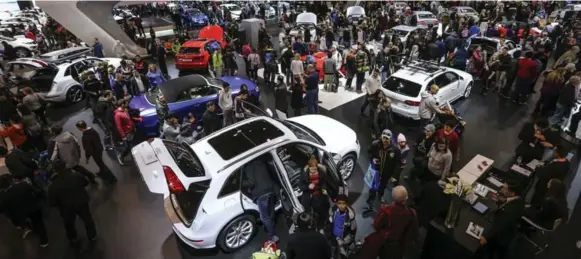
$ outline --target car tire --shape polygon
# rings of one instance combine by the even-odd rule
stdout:
[[[339,163],[337,167],[339,171],[339,173],[342,177],[345,180],[349,179],[353,173],[357,164],[357,160],[354,154],[347,154]],[[343,170],[350,170],[347,172],[343,172]],[[343,169],[344,166],[348,168]]]
[[[242,214],[229,222],[220,232],[217,239],[217,244],[223,252],[227,253],[231,253],[237,251],[245,246],[251,242],[257,231],[257,226],[256,219],[252,215],[246,214]],[[244,235],[245,241],[237,244],[233,241],[228,241],[227,237],[231,235],[242,235],[243,233],[236,234],[236,231],[243,231],[245,230],[251,231],[247,234],[249,235]],[[243,236],[239,236],[234,238],[239,238]]]
[[[66,102],[70,104],[78,103],[79,102],[83,99],[84,95],[83,94],[83,90],[81,86],[77,85],[76,85],[69,88],[66,93]]]
[[[17,57],[19,58],[23,58],[32,56],[31,53],[31,51],[27,49],[22,47],[17,47],[19,48],[15,48],[15,52]]]
[[[469,97],[473,86],[473,82],[471,82],[466,86],[463,96],[463,98],[467,98]]]

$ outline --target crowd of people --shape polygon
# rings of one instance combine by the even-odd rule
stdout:
[[[239,40],[212,53],[210,69],[215,76],[237,74],[236,58],[238,53],[245,59],[248,78],[258,81],[257,69],[264,68],[264,83],[275,91],[275,108],[289,115],[289,105],[295,116],[300,116],[304,108],[311,114],[319,113],[320,72],[315,68],[314,53],[325,52],[326,58],[322,66],[324,90],[335,93],[340,86],[338,77],[346,77],[344,89],[351,90],[355,78],[355,91],[365,94],[361,114],[367,116],[374,140],[368,150],[371,170],[376,173],[367,198],[367,209],[378,211],[373,224],[373,232],[365,238],[360,258],[403,258],[417,242],[419,228],[425,224],[412,206],[421,196],[408,193],[402,182],[419,180],[422,186],[443,182],[459,169],[461,135],[455,129],[456,121],[432,121],[437,114],[451,114],[450,110],[441,108],[435,98],[440,86],[432,85],[420,96],[419,114],[422,133],[412,146],[403,133],[393,134],[394,123],[390,99],[379,90],[386,79],[406,62],[428,60],[470,73],[482,83],[482,95],[497,90],[500,96],[524,104],[535,91],[536,79],[543,78],[540,96],[534,111],[534,123],[527,124],[518,136],[522,142],[515,152],[518,163],[527,163],[536,158],[546,163],[534,172],[538,179],[531,202],[524,201],[524,186],[511,182],[505,183],[500,192],[499,207],[504,209],[496,211],[491,231],[481,239],[481,244],[489,249],[489,254],[507,258],[511,239],[515,236],[518,224],[524,226],[524,233],[531,230],[519,220],[523,214],[548,228],[557,219],[566,219],[568,214],[565,194],[570,165],[558,134],[559,128],[578,99],[581,85],[579,55],[581,28],[579,20],[557,22],[546,16],[558,7],[555,3],[538,2],[533,4],[473,2],[477,10],[483,10],[478,20],[449,11],[451,2],[412,2],[400,12],[392,3],[363,2],[368,17],[354,26],[346,17],[344,3],[334,3],[333,8],[316,3],[311,6],[321,22],[314,36],[307,30],[297,37],[289,36],[289,30],[297,14],[294,10],[276,9],[283,29],[279,37],[279,48],[275,48],[264,26],[260,28],[258,48],[252,48],[248,42],[237,37],[237,24],[228,13],[213,3],[210,8],[198,7],[215,19],[215,23],[229,22],[226,33]],[[131,148],[145,138],[136,126],[141,119],[138,112],[128,107],[131,97],[153,91],[169,78],[165,61],[168,54],[177,52],[188,37],[181,36],[167,44],[156,39],[152,28],[154,64],[138,56],[130,58],[124,57],[118,70],[104,63],[81,76],[88,106],[93,112],[93,125],[102,129],[103,137],[85,121],[77,121],[75,126],[83,134],[80,141],[59,125],[50,125],[45,117],[46,102],[29,87],[15,95],[5,87],[0,87],[0,136],[9,139],[14,148],[0,147],[9,174],[0,175],[0,209],[16,228],[22,229],[24,238],[33,232],[39,237],[41,247],[48,247],[49,239],[43,221],[43,211],[47,204],[59,210],[69,240],[73,245],[79,242],[74,223],[77,216],[84,222],[89,241],[97,240],[97,232],[88,204],[90,198],[85,187],[100,178],[109,185],[118,180],[103,161],[104,150],[115,151],[119,165],[124,165]],[[331,254],[351,254],[357,250],[355,211],[344,193],[329,199],[325,184],[326,168],[315,157],[305,165],[301,180],[302,202],[306,212],[294,219],[297,229],[291,236],[285,249],[287,258],[331,258]],[[201,119],[192,114],[180,119],[170,111],[162,95],[156,102],[161,138],[189,143],[247,117],[250,104],[259,104],[244,86],[234,99],[229,85],[225,82],[216,102],[209,102]],[[428,9],[438,16],[442,29],[428,26],[424,33],[411,33],[404,44],[389,30],[398,25],[416,25],[411,12]],[[254,188],[253,192],[270,242],[278,242],[269,195],[275,190]],[[476,36],[500,38],[501,48],[489,53],[480,46],[468,52],[468,38]],[[59,29],[47,22],[50,33],[35,29],[35,37],[45,36],[49,44],[67,46],[70,38],[56,33]],[[139,15],[169,15],[180,13],[165,6],[149,4],[134,8]],[[264,6],[248,5],[243,7],[242,18],[265,17]],[[145,32],[139,19],[123,25],[134,37]],[[508,40],[522,44],[522,54],[511,57],[504,42]],[[92,157],[100,170],[95,174],[82,166],[81,147],[87,161]],[[268,181],[262,177],[260,165],[255,165],[249,185],[256,181]],[[102,46],[96,38],[93,47],[97,56],[103,56]],[[181,30],[181,15],[174,19],[176,30]],[[411,169],[408,179],[402,179],[402,171]]]

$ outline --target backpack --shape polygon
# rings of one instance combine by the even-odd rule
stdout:
[[[252,254],[252,259],[279,259],[281,252],[279,248],[278,250],[276,243],[271,242],[267,241],[261,249],[261,250],[256,252]]]

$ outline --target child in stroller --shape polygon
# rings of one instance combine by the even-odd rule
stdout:
[[[454,121],[455,123],[453,130],[461,137],[465,129],[466,122],[460,117],[458,112],[453,109],[449,103],[447,103],[441,107],[442,110],[447,112],[435,114],[435,119],[436,117],[439,122],[441,122],[436,124],[437,131],[441,129],[445,125],[442,123],[449,121]],[[434,121],[432,118],[432,122]]]

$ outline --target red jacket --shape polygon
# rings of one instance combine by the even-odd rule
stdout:
[[[18,147],[25,143],[27,139],[26,135],[24,131],[24,126],[21,124],[14,124],[1,131],[0,129],[0,136],[3,138],[9,138],[12,143],[13,147]]]
[[[376,231],[366,237],[361,253],[359,258],[363,259],[376,258],[379,254],[381,247],[385,245],[389,251],[388,253],[395,258],[399,258],[406,253],[406,249],[417,239],[419,228],[419,222],[415,211],[409,208],[405,205],[399,204],[395,202],[387,206],[381,208],[375,218],[373,226]]]
[[[537,63],[532,59],[527,58],[523,58],[518,61],[518,67],[517,76],[523,78],[528,78],[532,80],[534,80],[536,76],[537,70]]]
[[[130,133],[134,132],[135,128],[135,125],[133,121],[129,116],[126,111],[122,108],[119,108],[115,110],[114,118],[115,124],[119,133],[121,137],[125,137]]]
[[[446,139],[448,142],[448,147],[450,151],[451,151],[453,156],[456,156],[456,154],[460,145],[460,139],[458,135],[454,130],[450,134],[446,135],[444,129],[440,129],[437,133],[437,139]]]

